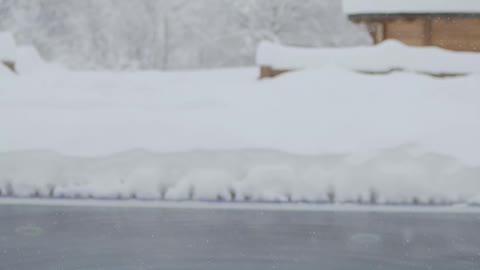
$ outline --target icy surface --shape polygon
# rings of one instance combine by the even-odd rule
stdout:
[[[278,69],[296,69],[330,67],[337,67],[360,71],[375,72],[386,72],[397,69],[417,72],[439,74],[459,74],[480,73],[480,53],[468,52],[456,52],[434,47],[413,47],[407,46],[398,41],[392,40],[388,40],[375,46],[344,48],[329,48],[309,49],[283,46],[269,42],[264,42],[260,44],[257,52],[257,64],[263,66],[269,66]]]
[[[258,69],[253,68],[189,72],[149,72],[127,73],[77,72],[34,74],[16,76],[0,75],[0,186],[3,195],[55,197],[134,198],[183,200],[196,199],[200,200],[311,201],[317,202],[334,201],[416,203],[440,203],[478,201],[480,186],[480,157],[477,145],[480,136],[479,75],[442,79],[406,73],[377,76],[359,74],[339,69],[321,69],[290,73],[273,80],[256,81]]]
[[[144,269],[184,269],[207,270],[273,269],[280,270],[339,269],[369,270],[374,269],[403,270],[409,269],[466,270],[477,269],[480,262],[480,235],[478,229],[480,208],[464,207],[409,207],[411,211],[396,213],[402,207],[358,206],[362,211],[352,211],[341,206],[278,204],[183,203],[124,201],[48,200],[31,200],[33,204],[49,205],[49,207],[34,207],[30,205],[4,205],[5,200],[18,204],[25,201],[16,199],[0,199],[0,231],[2,235],[0,258],[2,265],[17,270],[86,269],[119,270]],[[188,206],[204,208],[201,212]],[[385,209],[389,213],[380,213],[379,208]],[[167,207],[161,209],[149,207]]]
[[[377,14],[394,13],[464,13],[468,14],[475,13],[480,13],[480,2],[477,0],[417,0],[413,1],[399,0],[343,0],[343,9],[346,14],[372,14],[379,13]]]

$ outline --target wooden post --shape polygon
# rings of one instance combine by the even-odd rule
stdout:
[[[385,40],[385,25],[383,22],[379,21],[371,21],[367,23],[368,30],[374,42],[374,44],[377,44]]]
[[[272,68],[267,66],[261,66],[260,69],[260,79],[267,78],[271,78],[272,76]]]
[[[2,61],[1,63],[11,70],[12,72],[16,73],[15,63],[10,61]]]
[[[261,66],[260,69],[260,74],[259,79],[269,78],[273,78],[284,73],[291,71],[292,70],[282,69],[273,69],[272,67],[266,66]]]

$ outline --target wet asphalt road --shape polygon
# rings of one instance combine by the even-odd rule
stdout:
[[[76,207],[40,206],[0,206],[0,270],[104,269],[109,270],[138,269],[229,269],[267,269],[374,270],[379,269],[396,270],[480,270],[480,214],[400,213],[267,211],[237,210],[210,210]]]

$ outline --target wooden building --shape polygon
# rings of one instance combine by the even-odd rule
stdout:
[[[344,12],[351,21],[367,25],[375,45],[389,39],[397,40],[409,46],[434,46],[453,51],[460,51],[473,52],[473,54],[458,54],[454,62],[468,61],[474,70],[477,64],[472,64],[470,60],[477,59],[480,51],[480,0],[341,0]],[[292,50],[283,50],[272,53],[273,48],[261,46],[257,52],[257,63],[260,67],[260,78],[267,78],[274,77],[291,70],[296,70],[314,66],[320,66],[341,59],[341,63],[346,64],[348,69],[350,61],[343,56],[341,50],[335,51],[320,50],[316,52],[293,49],[294,55],[285,58],[285,54],[290,54]],[[446,72],[433,72],[429,70],[412,70],[416,72],[436,76],[454,76],[468,74],[474,71],[460,65],[452,66],[449,61],[442,61],[442,66],[450,71]],[[424,59],[425,54],[432,50],[419,50],[407,57]],[[380,53],[359,50],[358,54],[371,54],[372,59],[386,58]],[[352,67],[354,71],[377,74],[382,72]],[[450,51],[443,51],[444,59],[450,59]],[[283,57],[271,57],[275,54]],[[309,63],[303,66],[299,62]],[[406,68],[397,66],[391,63],[396,68]],[[393,50],[391,54],[399,54]],[[337,56],[339,59],[330,59]]]
[[[480,0],[417,0],[413,1],[401,0],[343,0],[343,10],[353,22],[366,24],[376,44],[387,39],[395,39],[412,46],[436,46],[451,50],[462,51],[480,51]]]

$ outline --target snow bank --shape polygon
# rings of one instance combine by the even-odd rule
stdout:
[[[58,64],[48,63],[40,56],[38,52],[34,47],[28,46],[16,48],[17,61],[16,64],[16,71],[21,75],[27,75],[38,74],[53,73],[57,75],[59,71],[60,72],[65,71],[65,68]]]
[[[0,62],[13,62],[15,65],[15,70],[17,74],[24,75],[42,74],[49,73],[54,74],[58,76],[60,72],[66,71],[64,67],[58,64],[54,64],[48,63],[42,58],[34,47],[30,46],[17,47],[13,35],[7,32],[0,33]],[[0,66],[2,74],[5,70],[2,65]],[[10,71],[5,73],[11,73]]]
[[[16,51],[16,44],[14,38],[10,33],[6,32],[0,32],[0,62],[15,62]]]
[[[442,79],[407,73],[371,76],[338,69],[322,69],[293,72],[272,80],[256,81],[257,68],[193,72],[164,73],[158,72],[124,73],[66,72],[59,76],[8,76],[0,80],[0,152],[0,186],[3,194],[21,196],[171,199],[298,201],[357,201],[445,203],[466,201],[479,195],[480,155],[477,147],[480,136],[479,75]],[[54,151],[31,151],[31,149],[48,149]],[[123,152],[131,149],[148,149],[142,150]]]
[[[331,67],[337,67],[351,70],[369,72],[386,72],[394,70],[403,70],[415,72],[435,74],[461,74],[480,73],[480,53],[464,52],[456,52],[434,47],[409,47],[397,41],[389,40],[375,46],[344,48],[322,48],[316,49],[287,47],[268,42],[264,42],[260,44],[257,52],[257,65],[271,67],[277,69],[297,69]]]
[[[477,202],[480,191],[480,167],[475,168],[464,166],[451,157],[416,151],[411,145],[392,149],[386,149],[361,162],[353,162],[348,155],[294,155],[282,152],[262,150],[204,151],[164,154],[145,151],[131,151],[99,158],[89,158],[71,157],[44,151],[12,152],[0,154],[0,187],[5,195],[25,197],[85,198],[118,199],[216,200],[239,201],[320,202],[394,203],[401,204],[424,203],[445,204],[455,202]]]
[[[413,1],[399,0],[343,0],[343,9],[346,14],[384,14],[407,13],[466,13],[464,14],[480,13],[480,2],[477,0],[417,0]]]

